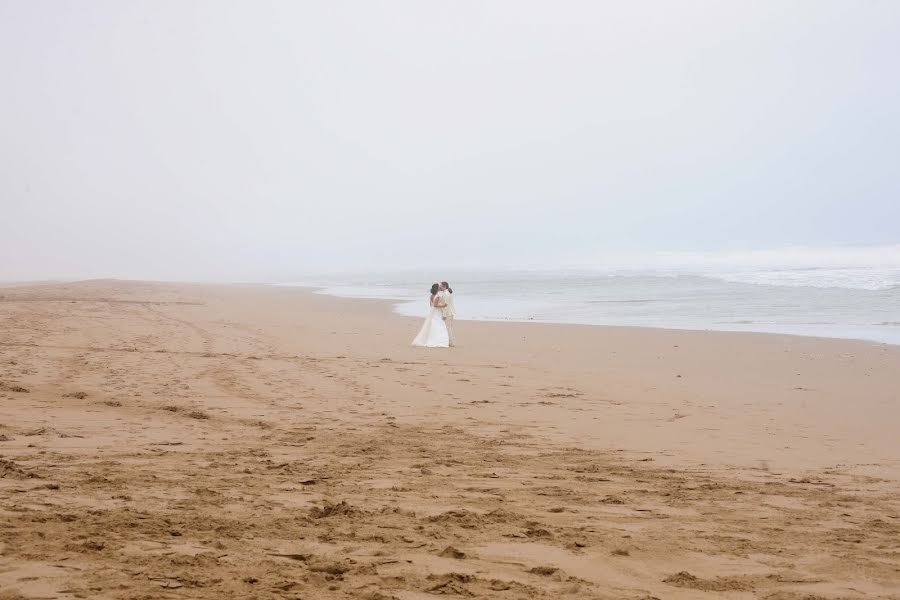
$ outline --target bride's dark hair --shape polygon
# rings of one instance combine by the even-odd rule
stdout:
[[[445,281],[441,282],[441,283],[448,292],[452,294],[454,292],[453,291],[450,287],[449,283]]]
[[[430,291],[431,295],[436,295],[439,290],[440,286],[438,283],[434,283],[431,287]]]

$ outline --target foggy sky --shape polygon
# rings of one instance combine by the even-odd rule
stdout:
[[[329,269],[584,264],[634,252],[745,252],[785,247],[899,243],[900,228],[900,1],[584,1],[401,1],[0,0],[0,280],[89,277],[225,280],[288,280],[302,273]]]

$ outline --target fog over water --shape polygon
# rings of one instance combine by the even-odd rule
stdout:
[[[313,273],[416,269],[427,273],[484,269],[682,268],[747,273],[803,268],[900,268],[900,68],[900,3],[892,1],[752,1],[533,2],[529,1],[383,2],[28,0],[0,0],[0,216],[0,280],[106,277],[161,279],[295,281]]]

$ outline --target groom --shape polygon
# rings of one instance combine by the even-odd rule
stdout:
[[[442,315],[449,334],[449,346],[455,346],[455,337],[453,327],[453,321],[455,316],[455,312],[453,298],[453,292],[448,282],[444,281],[440,283],[441,296],[445,306],[442,309]]]

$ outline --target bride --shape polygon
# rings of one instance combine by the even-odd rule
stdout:
[[[446,324],[443,319],[442,308],[446,306],[439,293],[440,285],[436,283],[431,286],[429,305],[430,306],[429,313],[416,338],[413,340],[412,345],[418,347],[441,348],[445,348],[449,347],[449,333]]]

